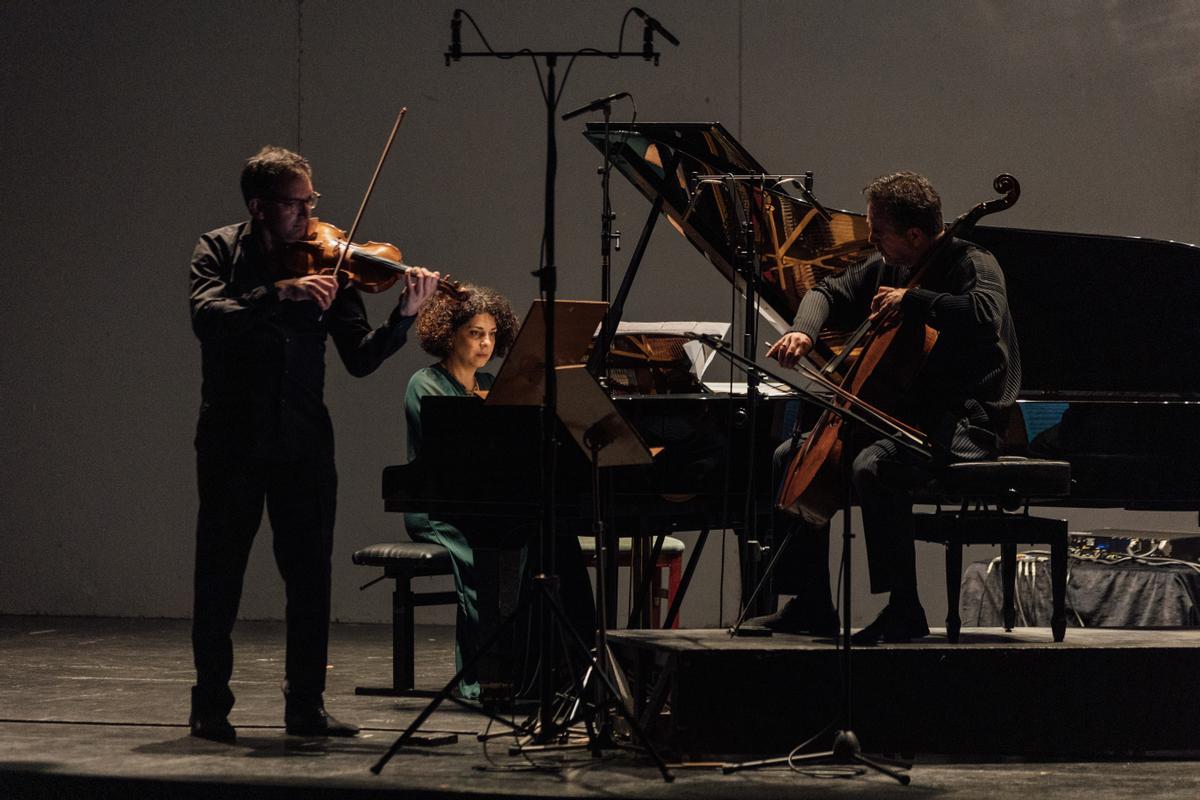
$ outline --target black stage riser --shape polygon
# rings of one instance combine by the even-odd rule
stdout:
[[[1024,643],[950,646],[943,637],[933,637],[929,643],[856,649],[853,658],[854,728],[868,751],[903,753],[1062,755],[1088,756],[1200,749],[1200,637],[1189,647],[1154,645],[1154,632],[1142,632],[1143,646],[1107,646],[1083,641],[1088,631],[1070,630],[1065,644]],[[648,697],[663,667],[673,669],[667,709],[657,720],[653,735],[664,748],[685,759],[718,755],[784,753],[834,719],[839,707],[839,660],[831,643],[820,648],[799,637],[775,637],[755,646],[744,640],[730,646],[724,632],[615,632],[611,641],[636,684],[638,696]],[[964,639],[985,635],[980,629],[965,629]],[[984,639],[998,640],[1004,635],[993,629]],[[788,648],[788,640],[808,644]],[[1037,630],[1024,635],[1037,639]]]

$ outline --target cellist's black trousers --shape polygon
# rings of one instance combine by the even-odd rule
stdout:
[[[197,682],[193,690],[193,713],[223,716],[233,707],[234,697],[229,687],[233,666],[232,632],[239,607],[248,557],[266,505],[272,530],[274,556],[286,588],[286,676],[289,702],[320,703],[325,684],[329,630],[331,558],[336,497],[336,475],[332,452],[300,461],[269,462],[219,447],[198,448],[199,515],[197,525],[192,639]]]
[[[892,602],[908,605],[918,603],[916,576],[912,493],[930,479],[928,462],[888,439],[866,442],[852,461],[851,476],[855,497],[862,511],[871,592],[877,593],[891,592]],[[791,529],[795,531],[775,575],[776,592],[797,595],[802,605],[815,611],[829,607],[830,587],[828,562],[830,525],[811,528],[792,515],[776,512],[776,542]],[[802,436],[798,442],[788,439],[776,449],[773,466],[778,486],[795,450],[804,443]]]

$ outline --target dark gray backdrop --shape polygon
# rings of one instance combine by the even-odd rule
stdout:
[[[322,217],[348,227],[398,106],[411,108],[358,238],[398,242],[410,260],[497,287],[523,311],[532,297],[542,217],[544,114],[529,61],[442,63],[454,3],[306,0],[231,2],[12,2],[0,6],[1,218],[5,224],[0,411],[4,479],[0,487],[0,613],[186,616],[190,613],[194,479],[191,440],[198,397],[198,348],[187,319],[187,262],[198,233],[244,216],[236,181],[242,160],[265,142],[301,149],[315,164]],[[771,171],[815,171],[819,195],[831,205],[861,211],[860,187],[878,174],[906,167],[931,175],[952,215],[989,196],[992,175],[1009,170],[1023,181],[1022,202],[996,224],[1200,241],[1197,213],[1200,5],[1182,0],[1123,2],[661,2],[647,6],[684,44],[664,49],[659,68],[638,60],[578,62],[567,83],[562,110],[621,89],[635,94],[641,120],[722,120]],[[401,523],[381,510],[379,471],[403,460],[402,392],[409,373],[432,359],[410,346],[367,380],[351,380],[333,358],[327,392],[337,431],[341,485],[333,614],[343,620],[382,620],[388,613],[387,591],[356,592],[365,575],[348,564],[354,547],[397,536]],[[598,297],[598,156],[580,137],[581,120],[560,125],[558,232],[561,298]],[[468,7],[497,49],[615,47],[623,3],[472,3]],[[628,319],[725,319],[730,301],[728,284],[665,225],[657,233],[628,308]],[[278,618],[283,598],[267,544],[259,543],[248,573],[243,615]],[[1194,529],[1195,515],[1069,511],[1073,529],[1110,525]],[[713,547],[683,615],[687,624],[717,624],[721,558]],[[646,211],[645,202],[617,178],[613,199],[628,246],[614,261],[619,276]],[[943,616],[941,552],[921,547],[922,588],[932,622]],[[1063,357],[1088,343],[1087,331],[1063,332]],[[727,617],[738,591],[732,559],[724,594]],[[370,299],[376,321],[396,302],[392,295]],[[640,47],[641,26],[631,19],[626,47]],[[480,49],[478,37],[464,24],[464,47]],[[870,618],[878,604],[857,605],[856,621]],[[463,474],[484,475],[489,465],[475,464]]]

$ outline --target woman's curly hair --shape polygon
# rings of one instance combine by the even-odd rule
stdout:
[[[418,317],[416,328],[421,347],[426,352],[439,358],[447,358],[452,350],[454,333],[477,314],[491,314],[497,325],[493,358],[506,355],[516,335],[520,323],[512,311],[508,300],[501,294],[489,288],[464,284],[462,288],[470,292],[470,297],[462,302],[439,292],[424,306]]]

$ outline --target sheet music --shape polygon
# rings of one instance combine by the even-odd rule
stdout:
[[[736,382],[722,381],[703,381],[703,387],[717,394],[746,395],[748,391],[748,384],[744,381]],[[791,389],[762,381],[758,388],[760,395],[768,397],[775,396],[789,396],[794,394]]]
[[[685,337],[692,335],[713,335],[725,341],[732,325],[724,322],[679,321],[647,322],[630,322],[622,321],[618,326],[616,335],[655,335]],[[681,345],[691,362],[690,370],[697,380],[702,382],[704,374],[715,356],[715,351],[698,341],[690,340]]]

